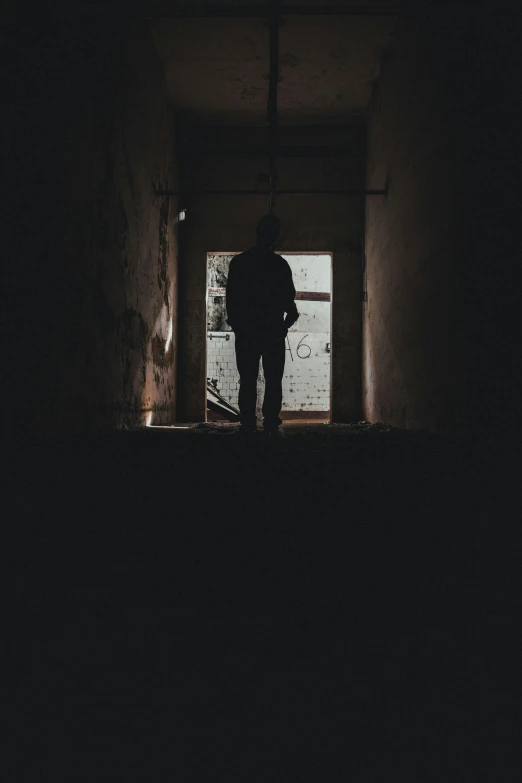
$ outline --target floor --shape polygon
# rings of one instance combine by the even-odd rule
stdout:
[[[232,425],[212,423],[186,429],[152,428],[84,439],[21,443],[10,453],[9,488],[16,543],[9,551],[16,591],[14,634],[16,717],[21,728],[14,767],[5,780],[29,782],[198,781],[369,783],[383,782],[508,783],[521,780],[519,680],[521,641],[519,445],[491,437],[438,436],[358,423],[353,425],[287,424],[287,437],[274,443],[242,443]]]

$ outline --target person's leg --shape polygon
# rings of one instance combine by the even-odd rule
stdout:
[[[235,333],[235,347],[237,368],[240,377],[238,401],[240,415],[241,427],[254,430],[256,425],[257,381],[259,371],[260,353],[258,341],[252,335]]]
[[[262,347],[262,352],[263,368],[265,379],[265,393],[263,405],[264,429],[268,431],[276,431],[281,423],[279,416],[282,404],[282,380],[284,371],[286,351],[285,338],[278,338],[270,341]]]

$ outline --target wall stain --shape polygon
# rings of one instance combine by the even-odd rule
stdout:
[[[164,368],[171,367],[174,363],[174,345],[172,340],[167,351],[165,351],[165,340],[157,334],[155,334],[151,342],[153,363],[157,366]]]
[[[139,352],[141,359],[141,374],[144,385],[146,378],[147,350],[149,335],[149,329],[141,314],[132,307],[126,309],[118,319],[119,351],[122,364],[122,385],[123,399],[127,398],[132,390],[131,370],[133,365],[132,358],[132,352]]]
[[[169,309],[168,294],[168,286],[167,267],[169,251],[168,234],[169,202],[169,198],[163,198],[159,211],[159,238],[158,263],[159,267],[158,276],[158,284],[160,291],[163,291],[163,297],[167,308]]]
[[[302,60],[291,53],[287,51],[280,58],[280,65],[285,66],[294,67],[301,64]]]
[[[244,88],[241,92],[240,100],[245,100],[255,98],[261,94],[264,94],[265,91],[261,88],[253,86],[249,86]]]

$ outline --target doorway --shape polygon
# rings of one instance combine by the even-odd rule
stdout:
[[[296,302],[300,317],[288,333],[286,344],[287,353],[283,381],[283,405],[281,415],[282,420],[300,420],[329,421],[331,408],[331,319],[332,253],[305,253],[297,252],[281,253],[290,265],[296,290]],[[236,365],[234,335],[226,321],[226,284],[230,259],[238,253],[207,253],[207,337],[206,342],[207,420],[237,420],[239,381]],[[258,417],[261,417],[261,408],[264,391],[264,378],[261,366],[258,378]]]

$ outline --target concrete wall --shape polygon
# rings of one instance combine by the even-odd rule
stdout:
[[[360,417],[361,385],[361,314],[360,307],[363,203],[361,198],[344,196],[278,196],[275,213],[282,219],[283,231],[277,251],[332,252],[332,421],[352,421]],[[178,367],[180,414],[186,420],[204,420],[206,403],[205,372],[206,287],[206,256],[208,252],[237,252],[252,246],[255,240],[254,228],[258,219],[268,211],[268,198],[264,196],[207,196],[186,194],[182,205],[187,207],[187,219],[180,229],[180,363]],[[212,158],[203,155],[206,147],[224,144],[230,149],[242,145],[263,143],[262,129],[205,129],[197,131],[191,128],[182,135],[182,156],[186,166],[182,181],[186,186],[214,189],[267,187],[268,167],[266,161],[246,155],[243,160],[236,154],[231,159],[222,154]],[[279,143],[285,145],[345,145],[354,155],[339,160],[291,158],[279,160],[279,188],[317,188],[362,187],[364,175],[364,127],[355,125],[351,128],[328,128],[309,130],[295,128],[279,129]]]
[[[177,211],[174,201],[154,196],[156,187],[175,186],[172,115],[166,104],[162,68],[143,24],[110,16],[77,18],[54,17],[41,8],[41,16],[17,20],[18,48],[10,47],[12,74],[8,131],[10,207],[6,259],[8,388],[7,423],[9,432],[77,432],[143,423],[152,407],[156,421],[171,421],[175,414],[176,319],[177,313],[177,246],[173,219]],[[174,334],[166,351],[171,322]]]
[[[396,29],[393,45],[383,65],[373,103],[368,134],[367,186],[374,189],[388,183],[387,198],[368,198],[366,214],[366,288],[369,296],[364,309],[364,411],[366,419],[400,426],[454,429],[508,423],[519,415],[517,403],[520,369],[520,329],[516,316],[520,290],[519,244],[514,237],[515,212],[521,201],[514,185],[514,169],[520,166],[514,102],[520,91],[520,67],[516,62],[518,28],[513,18],[447,16],[402,20]]]

